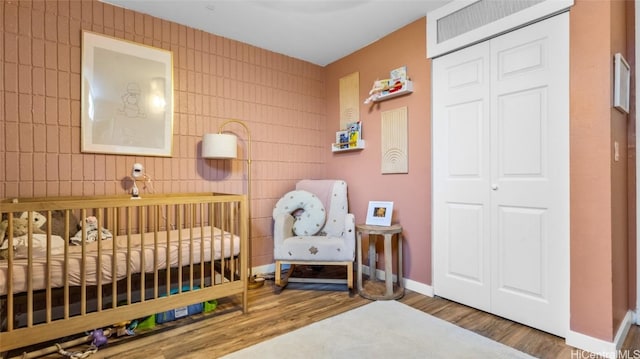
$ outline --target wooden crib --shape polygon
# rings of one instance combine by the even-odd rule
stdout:
[[[0,301],[0,353],[92,330],[174,309],[223,297],[236,296],[243,312],[247,313],[247,261],[248,205],[246,196],[205,193],[189,194],[147,195],[135,200],[128,196],[115,196],[8,199],[0,202],[0,214],[6,234],[0,241]]]

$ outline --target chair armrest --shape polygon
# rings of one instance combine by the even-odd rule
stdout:
[[[274,233],[273,237],[274,241],[274,247],[278,247],[287,238],[294,236],[293,230],[294,218],[291,214],[287,213],[282,213],[277,215],[274,221]]]
[[[355,255],[356,249],[356,242],[355,237],[356,233],[355,228],[355,216],[351,213],[347,213],[345,216],[345,228],[344,237],[349,248]]]

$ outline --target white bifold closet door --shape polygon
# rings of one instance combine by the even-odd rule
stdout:
[[[569,327],[569,16],[564,13],[433,60],[433,261],[435,294],[564,337]]]

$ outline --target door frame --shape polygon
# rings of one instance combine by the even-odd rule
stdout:
[[[569,195],[569,174],[568,170],[569,158],[569,110],[568,106],[569,100],[569,85],[567,76],[565,80],[554,84],[553,88],[560,90],[563,94],[564,100],[560,101],[563,105],[556,108],[565,120],[558,130],[561,129],[563,141],[559,142],[554,142],[554,146],[550,142],[546,150],[554,148],[562,151],[563,155],[559,162],[554,162],[558,165],[553,167],[554,179],[552,188],[555,188],[563,199],[560,204],[556,202],[550,207],[555,212],[557,209],[562,215],[560,221],[555,228],[553,233],[561,235],[562,242],[554,242],[560,245],[559,250],[554,252],[553,258],[553,263],[557,263],[557,274],[563,278],[560,282],[552,281],[559,284],[553,288],[558,293],[557,298],[554,294],[552,301],[557,304],[553,306],[560,316],[555,317],[560,318],[558,322],[554,321],[552,325],[547,326],[535,320],[521,316],[517,309],[511,311],[487,309],[483,309],[484,301],[474,302],[470,305],[492,313],[512,318],[513,320],[531,324],[538,323],[532,326],[540,328],[546,328],[550,331],[562,337],[567,337],[569,333],[570,305],[569,306],[570,297],[569,293],[570,281],[569,267],[570,257],[569,242],[570,238]],[[440,206],[442,198],[436,199],[435,194],[432,203],[432,256],[437,259],[432,259],[434,293],[447,297],[446,293],[452,294],[451,298],[458,298],[463,304],[469,297],[469,295],[474,295],[473,290],[467,292],[462,286],[456,289],[456,285],[441,277],[442,271],[438,271],[438,267],[442,270],[440,264],[444,263],[437,260],[442,254],[438,247],[442,248],[441,242],[436,239],[446,237],[441,235],[441,230],[447,226],[443,225],[440,210]],[[443,187],[437,184],[443,184],[440,182],[442,171],[446,172],[442,166],[436,164],[441,163],[442,153],[438,149],[443,147],[435,146],[440,142],[433,139],[432,158],[433,169],[432,178],[432,192],[439,193],[449,192],[444,190],[447,186]],[[564,30],[563,31],[564,36],[558,34],[557,41],[551,42],[559,46],[561,44],[568,43],[569,29],[569,13],[565,13],[557,15],[553,18],[547,19],[537,24],[532,24],[531,26],[539,26],[540,24],[547,23],[544,29],[553,29],[557,26],[561,26]],[[438,66],[435,59],[432,68],[432,87],[438,84],[438,79],[442,80],[441,76],[440,67],[444,71],[447,66],[452,66],[454,65]],[[563,65],[558,68],[554,67],[558,72],[561,68],[563,73],[569,65],[568,47],[565,54],[565,62],[561,62]],[[432,92],[432,101],[434,104],[447,102],[443,98],[434,99],[439,92],[435,86]],[[527,37],[531,35],[531,29],[528,27],[516,29],[513,33],[524,31]],[[432,109],[433,114],[432,118],[435,122],[436,111],[439,115],[441,107],[434,105]],[[446,57],[455,56],[460,52],[465,51],[470,47],[465,47],[464,51],[463,49],[447,54]],[[441,132],[436,132],[436,126],[435,124],[431,136],[442,136]],[[476,293],[475,298],[484,298],[484,292],[480,291]],[[495,296],[496,304],[506,296]],[[503,38],[498,36],[484,41],[495,41]],[[464,102],[469,100],[466,95],[460,95],[457,97],[462,97]],[[437,280],[442,280],[442,282],[446,282],[444,286],[438,285]],[[544,309],[532,305],[531,309]],[[499,281],[493,281],[489,286],[495,285]],[[453,294],[455,290],[459,291],[460,295]],[[498,55],[496,54],[490,58],[497,59]],[[470,63],[474,62],[471,58],[466,61]],[[493,71],[495,70],[494,65],[489,68]],[[473,48],[482,44],[473,44]],[[489,184],[486,184],[487,190],[489,192]],[[497,273],[492,270],[492,276]],[[494,178],[492,165],[492,173],[491,177]],[[490,227],[494,227],[493,220]],[[494,293],[494,288],[489,291]],[[511,187],[511,193],[515,190]],[[481,285],[484,281],[478,281]],[[493,203],[490,207],[493,210]],[[478,83],[473,82],[475,86]],[[474,199],[480,201],[477,197]],[[480,289],[480,286],[475,287]],[[553,81],[548,84],[554,83]],[[493,102],[493,96],[491,101]]]
[[[434,58],[474,44],[527,25],[548,17],[567,11],[574,5],[574,0],[544,0],[525,9],[509,14],[504,14],[499,18],[473,28],[470,28],[456,36],[442,41],[438,40],[438,24],[440,20],[445,18],[452,14],[486,0],[454,0],[427,13],[427,58]]]

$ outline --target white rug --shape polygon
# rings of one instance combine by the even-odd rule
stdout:
[[[408,306],[396,301],[377,301],[344,313],[321,321],[225,356],[224,359],[249,358],[302,358],[306,359],[321,358],[490,358],[533,358],[531,356]]]

